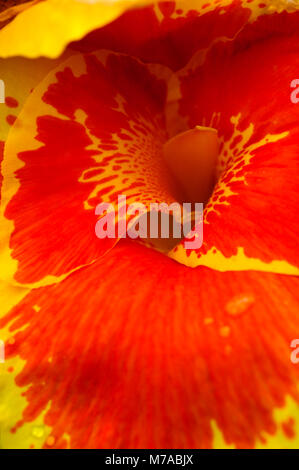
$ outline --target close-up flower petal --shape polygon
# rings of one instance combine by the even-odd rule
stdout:
[[[115,244],[115,239],[98,240],[94,233],[96,205],[107,201],[117,204],[118,195],[126,195],[128,202],[163,202],[170,203],[174,201],[165,164],[160,155],[166,132],[163,112],[167,95],[166,81],[170,72],[161,66],[150,68],[127,56],[104,53],[73,56],[48,75],[30,95],[7,139],[2,167],[3,183],[2,199],[3,213],[2,228],[8,233],[11,226],[10,251],[4,245],[1,258],[6,261],[10,255],[19,262],[15,279],[25,284],[40,281],[47,277],[64,275],[81,266],[92,263]],[[1,279],[9,279],[12,275],[10,270],[6,276],[4,271]]]
[[[122,449],[141,450],[146,457],[152,449],[194,450],[223,449],[298,449],[299,417],[299,294],[298,217],[299,191],[299,5],[297,0],[185,0],[167,1],[139,0],[37,0],[0,2],[0,449],[44,449],[45,454],[54,449],[111,449],[116,460]]]
[[[252,37],[257,31],[256,27],[247,26],[233,44],[221,42],[210,49],[205,56],[198,54],[180,73],[180,113],[187,119],[187,126],[191,128],[198,124],[217,128],[221,146],[215,175],[216,181],[214,191],[205,209],[204,242],[200,249],[187,252],[181,247],[175,247],[171,256],[189,265],[195,266],[201,264],[221,270],[234,269],[252,269],[298,275],[297,237],[299,232],[296,201],[299,184],[298,173],[299,109],[290,99],[290,85],[299,67],[298,29],[294,27],[299,22],[299,12],[293,16],[291,24],[286,21],[284,16],[278,20],[271,20],[271,24],[277,25],[276,35],[261,42],[252,41]],[[264,31],[268,24],[269,16],[259,20]]]
[[[0,323],[7,328],[7,375],[14,376],[19,390],[9,390],[2,384],[2,395],[8,416],[7,425],[13,428],[12,436],[4,427],[4,446],[14,446],[20,437],[30,446],[85,448],[210,448],[222,435],[222,445],[241,447],[270,446],[277,432],[284,437],[283,446],[295,445],[295,432],[298,428],[298,409],[294,405],[298,398],[297,385],[299,370],[290,360],[289,342],[297,334],[298,323],[293,314],[299,308],[298,281],[296,277],[251,272],[237,273],[222,273],[206,268],[191,270],[150,249],[123,241],[102,261],[81,270],[59,284],[32,290]],[[286,417],[276,419],[272,413],[280,408],[285,409]],[[291,420],[294,434],[285,433],[283,424]],[[19,409],[21,400],[26,406],[21,416]],[[40,437],[35,435],[35,427],[41,427]]]
[[[126,10],[135,6],[144,4],[147,0],[70,0],[39,0],[26,3],[18,2],[12,2],[17,4],[14,8],[5,10],[2,14],[4,21],[13,15],[13,19],[6,24],[0,30],[0,57],[10,57],[18,55],[33,58],[41,56],[56,58],[61,54],[69,42],[80,39],[87,33],[112,21]],[[0,17],[0,29],[1,27],[1,15]]]

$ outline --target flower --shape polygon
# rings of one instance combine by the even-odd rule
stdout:
[[[206,2],[199,0],[134,4],[122,1],[96,2],[49,0],[31,3],[0,30],[1,77],[7,92],[1,115],[2,160],[0,273],[2,298],[0,325],[6,358],[0,379],[2,447],[87,448],[150,448],[295,447],[298,430],[298,368],[290,361],[290,342],[298,336],[298,219],[297,215],[299,107],[292,103],[290,84],[298,72],[298,13],[295,2],[229,0]],[[95,208],[100,201],[115,202],[120,194],[145,204],[177,201],[176,186],[162,154],[167,140],[197,126],[217,128],[220,145],[216,171],[216,184],[204,210],[204,243],[200,249],[187,251],[182,242],[171,249],[158,245],[154,249],[130,240],[98,240],[94,234]],[[41,24],[28,31],[25,42],[22,35],[38,17]]]

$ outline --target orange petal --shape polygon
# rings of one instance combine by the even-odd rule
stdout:
[[[139,202],[148,207],[151,202],[164,202],[171,204],[174,200],[172,182],[162,157],[162,147],[167,138],[164,111],[169,72],[162,67],[145,66],[134,58],[102,52],[97,54],[72,57],[47,76],[43,82],[33,91],[13,127],[6,142],[2,167],[4,208],[1,229],[7,243],[2,243],[1,260],[1,278],[7,280],[13,278],[23,283],[39,282],[44,283],[55,282],[59,278],[82,266],[93,262],[115,244],[115,239],[97,239],[95,232],[96,217],[95,209],[99,203],[106,202],[113,204],[117,210],[118,195],[126,195],[128,204]]]
[[[30,446],[52,448],[208,448],[213,446],[260,447],[265,446],[298,447],[298,390],[299,368],[291,360],[291,341],[298,337],[299,279],[291,276],[248,272],[222,273],[205,268],[189,269],[158,253],[130,242],[122,241],[104,258],[92,266],[78,271],[60,283],[31,291],[1,322],[1,338],[5,339],[6,362],[3,366],[3,381],[1,385],[3,422],[2,442],[4,447]],[[9,386],[14,377],[17,385]]]
[[[210,126],[217,129],[221,144],[218,166],[218,181],[204,213],[203,242],[201,249],[185,250],[184,242],[170,253],[171,257],[190,266],[203,265],[224,271],[249,269],[299,275],[298,247],[299,221],[297,211],[299,201],[298,190],[299,184],[298,161],[299,121],[299,106],[292,103],[291,98],[292,89],[290,85],[298,71],[298,33],[299,13],[283,14],[272,17],[262,17],[255,23],[246,26],[233,43],[219,42],[204,57],[196,56],[184,70],[179,73],[181,98],[178,111],[191,128],[196,125]],[[275,37],[266,37],[265,33],[270,27],[275,33]]]

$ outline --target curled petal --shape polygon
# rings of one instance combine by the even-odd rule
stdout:
[[[140,0],[37,0],[18,4],[3,12],[2,30],[0,32],[0,57],[8,57],[18,55],[34,58],[41,56],[58,57],[70,42],[79,40],[89,33],[95,30],[99,31],[82,43],[93,51],[103,47],[140,56],[137,51],[145,58],[150,56],[149,61],[160,59],[168,65],[178,66],[187,55],[191,56],[201,41],[206,44],[216,35],[224,35],[229,37],[235,29],[235,33],[249,21],[251,22],[261,15],[285,11],[293,12],[298,6],[294,1],[284,0],[266,0],[262,3],[258,0],[225,0],[221,1],[191,0],[164,1]],[[156,51],[157,39],[160,43]],[[103,28],[107,24],[107,29]]]
[[[70,48],[85,52],[90,52],[102,48],[130,54],[135,56],[146,62],[163,64],[175,70],[182,69],[197,51],[205,51],[214,43],[218,41],[232,41],[247,24],[255,25],[257,18],[269,16],[271,25],[272,18],[276,18],[278,12],[282,13],[287,10],[291,13],[298,9],[298,4],[291,3],[286,0],[266,0],[262,2],[258,0],[214,0],[210,1],[202,0],[179,0],[175,1],[162,1],[151,2],[143,8],[136,8],[128,11],[111,23],[90,33],[80,41],[71,44]],[[269,27],[267,27],[261,34],[269,35]]]
[[[162,148],[167,136],[164,113],[167,91],[168,70],[160,66],[149,67],[130,57],[102,52],[97,54],[73,56],[48,75],[30,96],[12,129],[6,142],[2,169],[3,177],[3,204],[1,229],[7,242],[2,243],[1,257],[4,268],[2,279],[15,279],[22,283],[43,282],[56,282],[56,278],[65,275],[82,266],[93,262],[116,244],[116,236],[99,240],[95,233],[96,216],[95,209],[101,202],[110,203],[118,210],[118,195],[126,196],[127,204],[139,202],[148,207],[151,202],[165,202],[170,204],[175,201],[171,180],[162,156]]]
[[[221,147],[216,177],[217,183],[205,211],[203,246],[199,249],[185,251],[183,242],[170,253],[171,257],[190,266],[203,265],[224,271],[249,269],[292,274],[299,274],[297,241],[299,232],[297,209],[298,205],[298,176],[299,106],[291,101],[291,84],[298,71],[298,29],[299,13],[277,15],[274,19],[264,15],[256,23],[247,26],[233,43],[221,41],[203,54],[195,55],[186,68],[180,73],[180,87],[177,94],[181,94],[179,112],[188,122],[187,127],[198,125],[215,127],[218,131]],[[269,27],[269,20],[275,36],[264,37],[264,33]]]
[[[18,55],[33,58],[44,56],[51,58],[59,57],[69,42],[80,39],[87,33],[112,21],[127,9],[143,3],[138,0],[115,0],[111,1],[97,0],[91,2],[87,0],[47,0],[38,2],[29,2],[29,5],[22,4],[9,12],[13,14],[17,11],[20,13],[0,30],[0,56],[5,58]],[[3,12],[3,17],[7,16],[8,12]]]

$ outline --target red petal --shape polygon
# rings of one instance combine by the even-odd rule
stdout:
[[[83,265],[93,262],[115,244],[115,239],[97,240],[95,233],[96,216],[95,207],[103,201],[116,204],[118,195],[125,195],[128,203],[173,202],[171,184],[162,156],[162,146],[166,139],[165,119],[163,114],[166,97],[166,81],[169,72],[160,66],[151,69],[132,58],[102,52],[98,55],[76,56],[70,59],[44,80],[31,95],[10,134],[5,147],[4,169],[8,204],[4,215],[13,221],[14,229],[10,241],[13,258],[18,261],[18,268],[15,278],[24,283],[40,281],[49,282],[49,276],[62,276]],[[154,76],[160,73],[161,77]]]
[[[238,0],[229,2],[226,6],[216,5],[210,2],[184,0],[176,2],[160,2],[145,8],[135,9],[126,13],[110,24],[89,34],[81,41],[71,44],[71,48],[81,51],[88,52],[102,48],[130,54],[140,58],[146,62],[164,64],[174,69],[178,69],[185,65],[196,51],[208,47],[214,39],[222,37],[233,38],[238,31],[247,23],[252,13],[250,3],[244,9]],[[262,14],[265,10],[253,5],[254,15]]]
[[[174,258],[193,266],[201,264],[219,269],[255,269],[294,274],[298,273],[298,245],[299,223],[298,215],[299,159],[298,149],[299,135],[299,106],[291,102],[291,83],[297,76],[299,65],[298,32],[294,33],[294,26],[299,24],[299,12],[287,16],[261,17],[255,25],[248,25],[233,43],[221,42],[213,47],[206,56],[198,55],[181,73],[181,93],[180,112],[188,120],[189,128],[198,125],[216,127],[222,143],[218,172],[219,179],[210,201],[205,210],[204,243],[200,250],[186,252],[182,247],[173,253]],[[256,43],[253,39],[258,32],[269,28],[270,22],[276,34]]]
[[[222,273],[204,268],[190,270],[149,249],[127,242],[121,242],[111,253],[93,266],[80,270],[59,284],[34,290],[1,322],[1,327],[9,322],[10,337],[6,349],[7,360],[18,355],[26,362],[16,378],[17,387],[25,387],[25,396],[28,403],[15,435],[16,440],[23,424],[33,420],[47,409],[44,421],[50,428],[56,447],[66,446],[63,434],[69,435],[71,448],[210,448],[215,438],[211,425],[212,419],[222,432],[226,443],[242,447],[251,447],[263,443],[279,432],[281,424],[273,416],[273,409],[284,406],[287,394],[297,402],[299,398],[297,386],[299,370],[290,360],[290,342],[298,336],[299,280],[293,277],[252,272]]]

